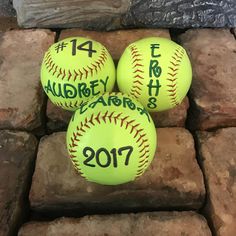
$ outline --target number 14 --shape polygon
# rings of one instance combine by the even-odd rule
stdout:
[[[77,46],[77,39],[73,39],[72,41],[71,39],[72,47],[72,56],[75,56],[76,55],[76,51],[79,50],[86,51],[88,52],[88,56],[91,57],[92,57],[92,54],[98,52],[95,50],[93,50],[93,42],[89,40]],[[84,47],[87,45],[88,45],[88,48]]]

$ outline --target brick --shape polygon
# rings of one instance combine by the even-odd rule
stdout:
[[[202,174],[195,158],[194,142],[190,133],[186,130],[182,128],[161,128],[157,130],[158,136],[158,148],[154,159],[151,165],[143,176],[131,183],[115,186],[104,186],[89,182],[76,173],[68,156],[65,144],[65,132],[61,132],[46,136],[41,139],[37,156],[36,168],[34,174],[30,194],[30,199],[31,207],[34,212],[52,214],[59,212],[68,215],[78,212],[89,212],[93,213],[102,212],[121,212],[155,209],[174,209],[178,208],[185,209],[198,209],[203,205],[205,193]]]
[[[200,215],[193,212],[156,212],[154,213],[122,214],[114,215],[87,216],[79,219],[65,218],[60,218],[50,222],[31,222],[23,226],[19,232],[18,236],[36,236],[40,235],[51,236],[60,236],[64,235],[77,236],[98,236],[102,235],[123,236],[129,236],[133,235],[138,236],[147,235],[164,236],[181,235],[204,236],[210,236],[211,233],[205,219]]]
[[[49,132],[64,130],[66,130],[71,117],[73,113],[73,112],[66,110],[63,109],[55,105],[48,99],[47,106],[47,111],[46,109],[47,117],[47,128]]]
[[[235,64],[236,64],[236,42],[234,37],[229,30],[217,29],[199,29],[197,30],[189,30],[180,37],[182,43],[189,53],[193,69],[193,80],[190,92],[190,97],[192,102],[189,115],[190,125],[191,129],[195,129],[206,130],[219,127],[236,126],[236,82],[235,78],[236,70]]]
[[[182,101],[182,103],[175,107],[169,110],[160,112],[156,112],[150,113],[155,125],[155,127],[184,127],[187,117],[187,111],[189,107],[189,104],[188,97],[184,97],[186,98]]]
[[[122,30],[118,30],[110,32],[103,32],[89,31],[78,29],[69,29],[67,30],[63,30],[61,33],[59,40],[69,37],[77,36],[86,37],[90,38],[97,41],[101,43],[107,48],[115,62],[118,62],[119,59],[126,47],[133,42],[145,37],[149,37],[153,36],[160,37],[170,38],[170,35],[168,30],[164,29],[142,29]]]
[[[42,114],[43,102],[44,97],[42,87],[40,81],[40,67],[43,55],[49,46],[54,40],[54,33],[47,30],[15,30],[2,33],[0,33],[0,98],[0,129],[15,129],[34,130],[42,126],[42,122],[41,118]]]
[[[186,97],[181,104],[174,108],[170,110],[161,112],[156,112],[150,113],[156,127],[184,127],[187,116],[187,112],[189,105],[188,98]],[[47,119],[48,117],[47,126],[49,132],[53,132],[57,131],[66,130],[71,117],[72,116],[72,112],[64,110],[56,106],[49,100],[48,99],[47,108]]]
[[[236,219],[236,165],[236,128],[223,128],[225,129],[220,129],[214,132],[198,132],[198,141],[200,161],[205,175],[206,185],[208,194],[207,195],[207,203],[205,209],[206,214],[213,226],[215,235],[220,236],[232,236],[236,235],[236,229],[235,225]]]
[[[25,198],[26,200],[28,194],[33,165],[36,154],[37,141],[35,137],[29,134],[24,132],[10,131],[2,130],[0,133],[0,180],[1,178],[0,187],[0,236],[4,236],[13,235],[16,231],[19,226],[22,222],[26,213],[25,209],[27,204]]]
[[[0,32],[2,31],[6,31],[14,29],[17,29],[18,27],[17,21],[16,17],[4,17],[0,16],[0,23],[1,21],[0,28]]]

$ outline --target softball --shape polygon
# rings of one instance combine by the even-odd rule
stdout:
[[[170,109],[181,103],[190,88],[192,77],[192,71],[190,61],[184,48],[169,39],[156,37],[152,37],[148,38],[144,38],[129,45],[125,50],[119,61],[117,71],[117,80],[119,89],[124,93],[126,93],[132,96],[142,103],[145,108],[149,111],[162,111]]]
[[[44,90],[51,101],[56,105],[68,110],[74,111],[83,103],[97,95],[112,91],[115,81],[115,68],[113,60],[105,47],[98,42],[87,38],[79,37],[73,37],[71,38],[67,38],[52,45],[45,54],[41,68],[41,82]]]
[[[105,185],[114,185],[121,184],[132,181],[143,174],[153,159],[156,147],[156,130],[153,122],[149,114],[140,103],[128,96],[120,93],[108,93],[94,98],[88,102],[81,105],[72,117],[67,130],[67,147],[70,158],[77,171],[85,178],[89,181]]]

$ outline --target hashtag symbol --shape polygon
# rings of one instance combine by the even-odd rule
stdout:
[[[59,51],[63,51],[64,47],[65,49],[68,43],[62,42],[60,43],[58,43],[55,48],[56,52],[59,53]]]

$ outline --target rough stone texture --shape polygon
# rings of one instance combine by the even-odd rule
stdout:
[[[14,29],[18,29],[19,28],[17,24],[17,20],[16,17],[1,17],[0,15],[0,32],[2,31],[6,31]]]
[[[27,28],[31,27],[54,28],[63,27],[61,28],[70,27],[81,27],[97,29],[102,29],[106,28],[108,29],[120,27],[120,16],[126,12],[130,5],[130,1],[124,0],[112,0],[114,1],[106,0],[87,1],[83,0],[69,0],[65,1],[57,0],[48,0],[45,4],[44,0],[37,1],[37,5],[34,0],[13,0],[14,6],[17,12],[17,17],[19,25]]]
[[[16,14],[15,11],[12,5],[12,1],[8,0],[0,0],[0,31],[6,31],[14,28],[14,29],[18,27],[16,17],[15,18]]]
[[[180,104],[174,108],[166,111],[161,112],[157,112],[151,113],[151,117],[152,117],[156,127],[184,127],[187,116],[187,111],[189,107],[189,102],[187,97],[186,97],[181,104]]]
[[[198,132],[200,159],[205,175],[207,191],[208,192],[207,201],[206,212],[213,225],[214,230],[217,236],[235,236],[236,234],[236,160],[236,128],[224,128],[212,133],[208,132]]]
[[[233,28],[232,31],[233,36],[234,34],[235,40],[236,38],[236,28]]]
[[[40,81],[40,68],[43,55],[49,46],[54,40],[54,33],[44,30],[14,30],[0,34],[0,113],[0,128],[5,129],[12,128],[16,129],[33,130],[41,126],[41,113],[43,102],[43,93]]]
[[[50,222],[30,222],[22,227],[18,235],[21,236],[37,236],[41,235],[48,236],[87,236],[99,236],[103,235],[122,236],[141,236],[145,235],[152,236],[167,236],[180,235],[203,236],[211,236],[211,232],[204,218],[196,213],[190,212],[154,212],[156,213],[126,214],[102,216],[87,216],[79,219],[65,218],[60,218]]]
[[[57,131],[66,130],[69,122],[72,116],[73,112],[65,110],[55,105],[48,99],[47,106],[47,128],[49,132]]]
[[[67,153],[65,146],[65,132],[55,133],[49,136],[43,138],[40,142],[35,171],[31,188],[30,195],[31,209],[41,214],[48,213],[70,215],[75,212],[80,213],[88,212],[92,213],[113,212],[122,212],[144,210],[167,209],[197,209],[201,207],[204,201],[205,191],[202,174],[195,158],[195,152],[193,139],[190,133],[186,130],[182,128],[161,128],[157,130],[158,134],[158,148],[154,160],[144,175],[137,180],[127,184],[116,186],[104,186],[88,182],[75,172]]]
[[[12,5],[12,1],[10,0],[0,0],[0,17],[13,17],[17,14],[16,13]],[[2,23],[1,20],[0,22]]]
[[[1,130],[0,133],[0,199],[0,236],[5,236],[12,235],[17,229],[23,218],[24,214],[26,214],[25,209],[25,201],[29,188],[29,178],[32,173],[33,162],[36,154],[37,141],[35,137],[25,132],[5,131]]]
[[[124,30],[120,30],[109,32],[105,32],[87,31],[79,29],[68,29],[70,30],[65,30],[61,31],[60,37],[59,40],[69,37],[78,36],[86,37],[91,38],[101,43],[107,48],[111,55],[114,61],[117,62],[120,58],[126,47],[133,42],[145,37],[149,37],[153,36],[160,37],[170,38],[170,35],[168,30],[164,29],[140,29]]]
[[[170,28],[212,27],[236,27],[236,4],[235,0],[210,0],[212,1],[200,0],[195,1],[189,0],[180,0],[176,1],[164,0],[117,0],[113,1],[105,0],[94,1],[74,0],[65,1],[55,0],[50,0],[45,4],[45,0],[40,0],[36,2],[33,0],[13,0],[20,26],[27,27],[52,27],[76,27],[98,29],[104,29],[109,30],[123,27],[127,27]]]
[[[204,130],[217,127],[236,126],[236,82],[235,78],[236,72],[236,42],[234,37],[229,30],[224,30],[200,29],[198,30],[190,30],[188,31],[180,37],[184,47],[188,50],[193,69],[193,82],[190,92],[190,96],[192,103],[190,107],[190,127],[193,129],[199,129]]]
[[[157,112],[151,113],[151,117],[152,117],[156,127],[184,127],[187,116],[187,110],[189,106],[188,98],[186,97],[182,103],[176,107],[170,110],[162,112]],[[48,99],[47,108],[47,118],[48,116],[47,124],[47,128],[49,132],[66,130],[69,122],[72,115],[72,112],[64,110],[59,107],[58,107],[53,104]]]
[[[231,27],[236,26],[236,4],[235,0],[213,0],[209,1],[203,0],[199,0],[195,1],[191,0],[180,0],[176,1],[162,0],[132,0],[131,8],[127,14],[123,19],[123,23],[125,26],[148,27],[156,26],[154,27],[179,28],[204,27]]]

